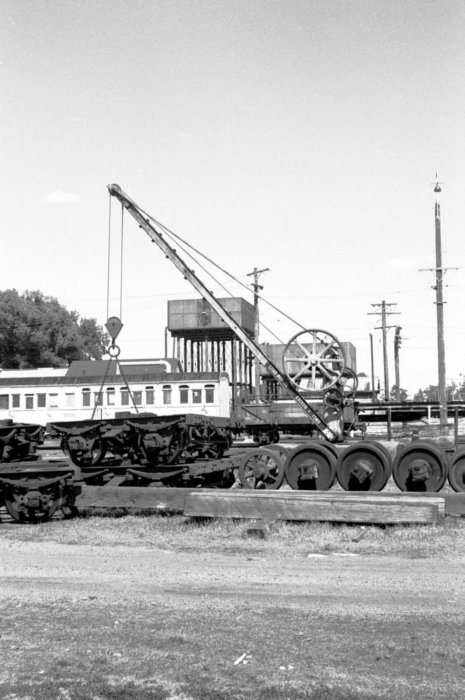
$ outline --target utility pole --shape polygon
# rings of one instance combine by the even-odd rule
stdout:
[[[442,266],[441,223],[439,195],[441,188],[437,180],[433,191],[436,193],[435,206],[435,237],[436,259],[436,295],[437,317],[437,334],[438,356],[438,397],[440,408],[440,425],[445,427],[447,424],[447,405],[446,382],[445,350],[444,333],[444,311],[443,288],[443,276],[445,271]]]
[[[399,349],[401,345],[402,337],[401,339],[400,331],[402,330],[400,326],[397,326],[395,331],[394,346],[394,355],[395,371],[396,401],[400,401],[400,383],[399,360]]]
[[[384,378],[384,385],[385,401],[389,401],[390,392],[389,391],[389,372],[388,367],[387,344],[387,330],[395,326],[387,326],[386,320],[389,315],[401,314],[400,312],[388,311],[386,309],[393,306],[397,306],[397,304],[387,303],[384,300],[380,303],[370,305],[374,307],[381,307],[381,311],[370,312],[368,315],[377,315],[381,314],[381,326],[375,329],[382,329],[383,347],[383,356]]]
[[[247,276],[253,276],[254,280],[252,284],[254,292],[254,339],[257,344],[259,344],[259,310],[258,306],[259,296],[259,290],[263,290],[263,286],[259,285],[258,281],[261,274],[270,270],[266,268],[259,270],[255,266],[253,272],[247,274]],[[259,402],[260,396],[260,362],[255,358],[254,365],[254,374],[255,394],[257,403]]]
[[[435,241],[436,263],[435,268],[430,268],[425,270],[435,273],[436,285],[432,287],[436,293],[437,321],[438,376],[438,396],[440,415],[440,425],[446,428],[448,415],[447,406],[446,372],[445,357],[444,326],[444,309],[443,288],[443,277],[448,269],[459,269],[457,268],[444,268],[442,264],[441,221],[441,217],[439,195],[442,191],[436,172],[436,180],[434,184],[434,191],[436,195],[434,211],[435,219]],[[419,271],[425,271],[424,267]]]

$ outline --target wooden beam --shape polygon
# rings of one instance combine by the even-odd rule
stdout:
[[[465,516],[465,493],[447,493],[444,494],[446,513],[448,515],[460,516],[461,517]]]
[[[416,523],[420,524],[443,523],[445,518],[445,499],[440,497],[423,499],[409,496],[393,497],[378,495],[373,499],[370,494],[344,494],[289,492],[285,494],[278,492],[256,492],[253,498],[244,491],[207,493],[203,490],[187,494],[185,502],[184,515],[191,517],[212,517],[299,521],[319,521],[387,524]]]
[[[374,505],[381,499],[387,498],[398,501],[399,507],[407,498],[407,503],[417,500],[422,501],[440,498],[445,502],[445,515],[465,516],[465,493],[416,493],[398,492],[390,493],[382,492],[378,493],[330,491],[326,492],[307,492],[287,490],[271,491],[260,491],[241,489],[228,490],[187,488],[158,487],[120,487],[98,486],[81,486],[81,492],[76,499],[76,506],[84,508],[114,508],[121,507],[147,509],[156,512],[163,511],[182,514],[184,511],[185,499],[188,494],[208,493],[216,495],[220,494],[234,498],[237,494],[244,498],[274,497],[276,493],[282,499],[292,499],[297,496],[310,497],[317,496],[320,501],[337,498],[344,499],[349,503],[355,499],[361,499],[362,504],[369,498]]]
[[[177,513],[182,514],[184,509],[186,494],[194,490],[186,488],[150,487],[83,486],[81,492],[76,498],[75,505],[79,508],[131,508],[149,510],[157,512]]]

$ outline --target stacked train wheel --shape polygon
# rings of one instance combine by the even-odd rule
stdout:
[[[332,444],[313,441],[294,448],[287,456],[284,468],[286,480],[293,490],[328,490],[334,483],[336,472],[337,452]]]
[[[336,471],[338,482],[345,491],[381,491],[387,483],[391,475],[392,465],[390,454],[382,444],[369,441],[362,441],[347,448],[339,457]]]
[[[393,470],[393,479],[401,491],[420,492],[437,492],[444,486],[447,476],[447,466],[444,453],[436,444],[427,440],[417,440],[411,444],[399,449],[394,461]]]
[[[249,452],[240,462],[238,471],[240,482],[245,489],[261,489],[274,490],[279,489],[283,482],[284,474],[284,461],[283,454],[278,450],[263,448],[257,448]]]
[[[448,481],[455,492],[465,492],[465,446],[461,446],[454,455],[451,461],[448,472]]]

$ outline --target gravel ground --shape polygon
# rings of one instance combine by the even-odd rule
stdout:
[[[157,656],[157,679],[166,684],[180,683],[180,672],[189,684],[195,675],[197,663],[189,653],[193,643],[209,661],[210,684],[223,677],[238,683],[238,691],[208,691],[209,699],[257,697],[244,680],[233,678],[234,659],[247,650],[251,665],[247,681],[252,689],[290,668],[294,678],[281,684],[280,698],[393,698],[407,700],[445,698],[459,700],[465,696],[465,653],[462,642],[465,607],[465,557],[423,558],[419,556],[341,556],[314,552],[303,556],[271,556],[260,551],[253,542],[232,553],[178,551],[162,547],[126,546],[115,545],[62,544],[46,541],[17,541],[9,535],[2,539],[0,527],[0,609],[4,625],[0,641],[0,652],[6,661],[0,676],[0,697],[15,700],[51,698],[110,698],[116,695],[89,692],[83,678],[82,694],[76,696],[61,675],[59,692],[54,695],[57,664],[68,663],[63,644],[70,648],[68,628],[72,627],[76,646],[81,624],[85,648],[99,650],[102,669],[97,677],[115,677],[112,648],[115,642],[127,661],[124,671],[128,678],[131,663],[137,668],[144,651],[121,647],[126,635],[134,634],[131,619],[138,615],[139,625],[152,624],[155,610],[170,630],[183,629],[182,634],[171,632],[169,648]],[[116,615],[125,622],[115,640],[104,625]],[[338,688],[338,694],[313,695],[308,680],[327,688]],[[203,699],[205,689],[197,692],[163,696]],[[143,689],[130,695],[120,694],[117,698],[148,698]],[[131,678],[142,684],[140,668]],[[95,658],[84,675],[95,672]],[[36,677],[48,667],[51,675]],[[54,639],[68,640],[56,648]],[[180,651],[170,647],[179,643]],[[156,654],[151,640],[151,655]]]

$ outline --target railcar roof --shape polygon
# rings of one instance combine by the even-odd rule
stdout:
[[[120,361],[120,364],[126,376],[155,374],[153,373],[166,374],[167,366],[174,372],[180,371],[180,363],[178,359],[174,358],[157,358],[152,360],[128,360]],[[83,375],[89,377],[98,377],[106,374],[116,376],[119,372],[116,361],[100,360],[76,360],[71,363],[66,372],[66,376],[78,376]]]
[[[0,374],[0,387],[49,386],[81,386],[101,384],[103,379],[103,373],[99,376],[55,376],[15,377],[2,378]],[[168,384],[172,382],[195,381],[217,381],[221,373],[213,372],[189,372],[185,373],[179,372],[171,373],[131,374],[125,377],[129,383],[140,383],[149,384],[159,383]],[[105,378],[104,385],[122,384],[126,384],[122,375],[112,375]]]

